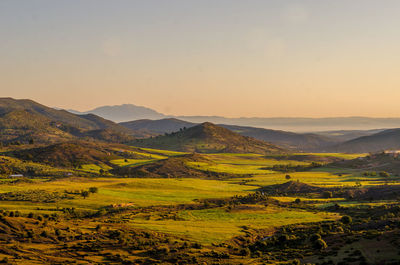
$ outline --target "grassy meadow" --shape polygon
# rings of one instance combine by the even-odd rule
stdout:
[[[284,194],[266,195],[259,191],[270,185],[282,184],[291,181],[323,188],[354,187],[372,187],[384,184],[397,185],[399,180],[397,176],[389,176],[390,182],[379,174],[366,175],[363,170],[337,167],[328,164],[324,159],[333,160],[353,159],[365,155],[332,154],[297,154],[268,156],[255,154],[243,154],[221,153],[203,154],[199,157],[187,153],[145,148],[134,148],[123,151],[130,156],[123,158],[111,159],[98,164],[89,163],[69,170],[72,174],[66,175],[64,169],[19,160],[2,156],[3,161],[9,161],[14,169],[25,170],[30,167],[47,174],[30,179],[11,179],[3,173],[0,183],[0,212],[8,213],[18,211],[18,215],[27,216],[58,216],[63,219],[63,223],[76,228],[75,233],[91,234],[99,242],[100,238],[112,239],[115,230],[132,231],[136,235],[141,231],[145,231],[140,240],[148,239],[147,233],[168,238],[159,242],[168,242],[169,246],[187,241],[191,244],[205,248],[196,252],[195,256],[202,257],[203,253],[215,248],[232,244],[230,250],[240,263],[257,260],[257,256],[242,255],[234,250],[248,251],[243,246],[260,237],[272,238],[286,227],[298,226],[309,229],[327,223],[340,223],[341,218],[350,211],[360,211],[396,204],[396,200],[370,201],[359,201],[341,197],[324,198],[317,194]],[[114,175],[112,169],[116,168],[133,168],[167,160],[172,157],[181,161],[189,169],[204,172],[206,177],[174,177],[172,173],[169,177],[157,177]],[[102,261],[109,252],[96,253],[89,258],[85,258],[83,264]],[[21,245],[28,248],[49,248],[47,244],[31,246],[29,242]],[[112,250],[112,255],[123,255],[133,257],[130,251],[116,252]],[[91,240],[82,241],[70,246],[75,249]],[[226,178],[216,179],[215,174],[224,173]],[[53,222],[54,227],[60,226],[59,222]],[[54,232],[50,229],[40,235]],[[138,249],[133,256],[142,254]],[[280,253],[274,259],[280,261]],[[117,261],[121,256],[113,256]],[[125,242],[123,237],[118,243]],[[0,258],[9,256],[0,254]],[[164,170],[169,170],[169,163]],[[313,257],[305,260],[314,261]],[[331,209],[342,209],[335,212]],[[104,231],[97,227],[105,227]],[[275,170],[282,169],[289,172]],[[211,251],[211,255],[218,255]]]
[[[234,209],[230,211],[224,208],[219,208],[200,210],[187,210],[179,212],[177,216],[177,220],[163,220],[155,216],[132,216],[130,222],[133,226],[143,228],[150,228],[157,231],[181,235],[204,244],[219,243],[226,241],[235,236],[244,235],[248,229],[262,229],[271,233],[275,230],[277,224],[284,225],[299,223],[316,222],[330,220],[335,220],[340,217],[335,214],[312,212],[300,210],[289,210],[273,206],[262,206],[254,205],[241,209]]]

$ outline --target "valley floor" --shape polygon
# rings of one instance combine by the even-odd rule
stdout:
[[[270,156],[250,154],[213,154],[193,155],[185,153],[143,148],[124,150],[126,157],[116,157],[102,163],[89,163],[66,169],[60,167],[20,160],[4,155],[4,163],[14,170],[20,170],[28,166],[47,175],[12,179],[5,173],[0,181],[0,261],[13,264],[202,264],[378,264],[382,262],[393,264],[400,259],[398,248],[400,244],[400,205],[396,194],[386,192],[385,198],[374,198],[370,195],[377,189],[385,190],[390,187],[397,192],[400,178],[392,174],[385,175],[368,171],[362,168],[342,167],[334,162],[365,157],[365,155],[327,154],[293,154],[282,156]],[[150,168],[159,175],[143,176]],[[170,160],[179,165],[171,168]],[[179,173],[179,177],[174,176],[174,170]],[[191,174],[183,178],[186,171]]]

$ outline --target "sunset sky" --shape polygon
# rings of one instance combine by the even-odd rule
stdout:
[[[306,1],[262,0],[148,0],[142,1],[126,0],[46,0],[0,0],[0,97],[29,98],[49,106],[85,111],[103,105],[115,105],[127,103],[149,107],[166,114],[181,115],[218,115],[230,117],[300,117],[366,116],[379,117],[400,117],[400,1],[340,0],[329,1],[313,0]]]

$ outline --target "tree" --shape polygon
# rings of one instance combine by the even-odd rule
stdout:
[[[343,216],[341,219],[341,222],[344,224],[348,224],[352,223],[352,218],[351,217],[346,215],[347,216]]]
[[[321,238],[320,234],[316,233],[317,234],[313,234],[310,239],[313,243],[314,242],[318,240],[318,239],[322,239]]]
[[[290,175],[286,175],[285,177],[287,180],[291,179],[291,176]]]
[[[289,240],[289,236],[285,234],[283,234],[279,236],[278,239],[278,240],[280,244],[284,244]]]
[[[387,178],[391,176],[390,175],[388,172],[382,171],[380,173],[379,171],[379,176],[383,178]]]
[[[240,255],[245,256],[249,256],[251,253],[249,249],[249,248],[246,247],[242,249],[241,248]]]
[[[293,265],[300,265],[301,264],[300,260],[296,259],[295,258],[292,262]]]
[[[328,191],[324,191],[322,194],[322,197],[325,198],[332,198],[333,197],[332,192]]]
[[[297,203],[297,204],[301,202],[301,199],[297,198],[296,197],[295,203]]]
[[[104,174],[104,170],[102,169],[100,169],[99,172],[100,174]]]
[[[82,191],[81,194],[81,196],[85,198],[89,196],[90,192],[89,194],[89,191]]]
[[[317,239],[319,240],[316,240],[314,244],[314,248],[321,250],[327,248],[327,246],[326,242],[322,239]]]
[[[98,188],[96,187],[90,187],[89,190],[90,193],[97,193],[98,192]]]

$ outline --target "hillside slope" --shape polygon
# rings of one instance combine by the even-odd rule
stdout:
[[[92,163],[97,164],[106,163],[111,160],[121,158],[122,153],[117,151],[119,146],[110,144],[89,142],[85,141],[69,141],[71,142],[66,142],[40,147],[15,151],[8,154],[19,159],[27,160],[58,167],[64,167],[73,168],[85,164],[90,164]]]
[[[63,110],[57,110],[40,104],[31,100],[18,100],[10,98],[0,98],[0,141],[4,142],[19,141],[29,141],[31,138],[38,142],[49,143],[68,140],[83,137],[95,138],[105,140],[100,133],[107,129],[109,135],[115,133],[119,139],[132,140],[132,137],[127,137],[135,133],[132,130],[110,121],[92,114],[84,115],[76,115]]]
[[[152,135],[160,135],[162,134],[176,132],[186,127],[187,128],[195,126],[197,124],[173,118],[166,118],[168,119],[153,120],[145,119],[132,121],[128,122],[123,122],[119,124],[123,126],[132,130],[139,131],[145,131]]]
[[[137,146],[163,149],[170,150],[191,152],[208,153],[226,152],[227,153],[258,153],[262,154],[271,153],[283,152],[283,149],[274,145],[253,138],[240,135],[225,128],[207,122],[181,131],[169,134],[148,139],[137,140],[131,143]]]
[[[338,143],[338,141],[325,136],[309,133],[303,134],[284,131],[259,128],[243,126],[227,125],[219,125],[222,127],[226,128],[235,132],[242,135],[252,137],[259,140],[265,141],[282,146],[293,149],[305,151],[319,151],[324,148],[332,145]]]
[[[395,150],[400,149],[400,129],[390,129],[368,136],[360,137],[337,145],[329,149],[332,151],[339,152],[359,153],[376,152],[386,150]]]

